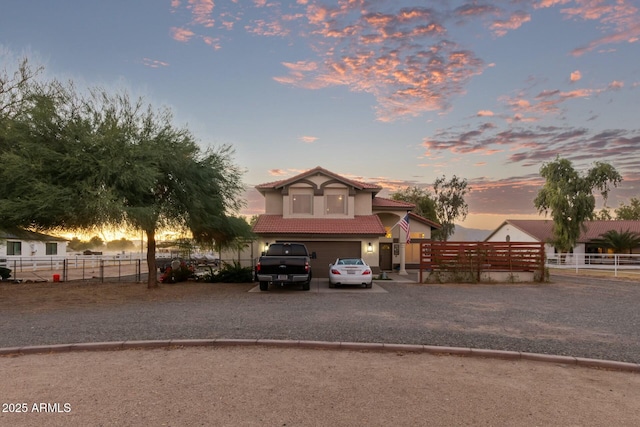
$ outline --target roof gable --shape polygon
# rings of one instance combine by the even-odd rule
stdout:
[[[382,187],[372,184],[349,179],[318,166],[318,167],[312,169],[284,180],[276,181],[257,185],[255,188],[260,191],[283,188],[299,182],[309,182],[309,178],[315,175],[323,175],[333,180],[359,190],[371,190],[376,193],[382,190]]]

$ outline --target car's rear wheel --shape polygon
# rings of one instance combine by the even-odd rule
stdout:
[[[306,291],[310,290],[310,282],[304,282],[302,288],[302,290]]]
[[[365,287],[369,289],[372,288],[372,281],[371,283],[365,284]]]
[[[261,291],[268,291],[268,288],[269,282],[263,281],[261,281],[259,285]]]
[[[329,282],[329,288],[335,288],[336,286],[335,284],[330,281]]]

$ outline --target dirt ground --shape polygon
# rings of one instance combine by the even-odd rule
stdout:
[[[0,357],[0,425],[28,426],[123,425],[203,425],[292,426],[315,425],[349,426],[358,425],[493,425],[528,426],[532,425],[633,426],[640,417],[640,375],[636,374],[549,363],[441,356],[420,353],[301,349],[251,346],[247,347],[206,347],[59,353]],[[0,310],[41,311],[114,304],[135,301],[170,301],[221,291],[218,285],[194,282],[161,285],[159,289],[147,290],[144,283],[69,283],[0,284]]]
[[[140,301],[165,301],[180,300],[193,295],[204,295],[219,292],[221,286],[230,286],[208,283],[191,281],[172,284],[164,284],[160,283],[158,288],[148,290],[146,283],[124,282],[120,283],[108,282],[110,283],[70,281],[72,282],[53,282],[17,283],[0,282],[0,310],[21,310],[36,311],[57,310],[75,307],[116,304]]]

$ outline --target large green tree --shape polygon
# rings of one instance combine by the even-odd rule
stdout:
[[[436,204],[432,195],[428,189],[415,186],[411,187],[407,187],[390,195],[393,200],[407,202],[415,205],[413,212],[423,217],[437,222],[438,218],[436,211]]]
[[[640,199],[632,197],[630,200],[628,205],[621,203],[619,207],[615,209],[616,219],[621,220],[640,220]]]
[[[434,185],[434,189],[436,205],[436,210],[441,228],[436,234],[440,240],[446,241],[452,236],[455,231],[455,220],[465,220],[468,213],[468,205],[464,198],[471,190],[466,179],[460,178],[455,175],[448,181],[444,175],[435,180]]]
[[[94,95],[91,101],[86,103],[87,110],[90,114],[100,147],[103,151],[102,158],[108,159],[100,168],[101,180],[109,191],[108,199],[112,204],[105,224],[118,225],[125,224],[132,228],[145,231],[148,246],[147,261],[150,273],[148,287],[156,287],[155,267],[156,233],[160,230],[170,228],[190,231],[196,243],[226,242],[233,239],[244,230],[229,216],[239,210],[243,203],[240,195],[244,188],[241,182],[242,170],[232,162],[233,150],[228,146],[202,150],[189,130],[185,128],[175,128],[170,110],[155,110],[150,106],[144,106],[141,100],[132,103],[126,94],[113,96],[103,92]]]
[[[459,219],[464,220],[468,212],[468,206],[464,198],[466,194],[470,191],[466,179],[459,178],[455,175],[448,181],[445,176],[437,178],[433,185],[434,195],[428,189],[415,186],[409,187],[392,194],[391,198],[395,200],[409,202],[415,205],[413,212],[417,214],[440,224],[443,227],[432,234],[433,239],[446,240],[455,232],[455,226],[454,221]]]
[[[592,168],[583,173],[576,171],[569,160],[557,157],[554,161],[544,164],[540,170],[541,176],[546,180],[533,202],[539,213],[551,214],[553,221],[553,243],[560,251],[568,251],[573,248],[583,229],[585,221],[593,219],[596,202],[593,192],[598,189],[606,203],[606,201],[611,185],[615,186],[622,181],[621,175],[609,163],[596,162]]]
[[[232,161],[233,151],[230,146],[202,150],[188,129],[174,127],[170,110],[156,110],[139,99],[133,103],[126,94],[113,95],[97,89],[88,97],[79,97],[72,85],[63,85],[55,81],[43,83],[35,82],[26,68],[14,78],[19,83],[3,84],[14,94],[0,93],[0,227],[8,228],[21,227],[44,230],[91,230],[105,226],[128,227],[145,232],[148,243],[147,260],[149,271],[148,287],[157,287],[155,260],[155,235],[158,230],[172,228],[189,230],[197,242],[231,241],[242,231],[237,222],[227,219],[242,206],[241,169]]]

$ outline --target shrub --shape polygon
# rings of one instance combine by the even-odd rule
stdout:
[[[238,283],[246,283],[253,282],[253,271],[251,267],[242,267],[239,263],[235,262],[232,264],[226,264],[220,269],[215,271],[210,281],[213,282]]]
[[[5,280],[11,277],[11,269],[6,268],[4,267],[0,267],[0,280]]]

